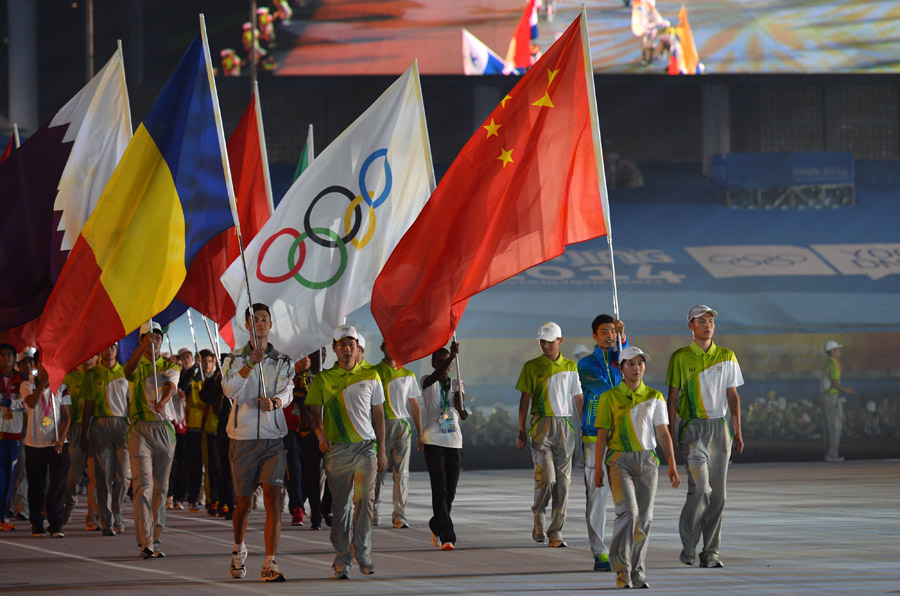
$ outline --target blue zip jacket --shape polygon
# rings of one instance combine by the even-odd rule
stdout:
[[[622,378],[618,363],[619,352],[615,349],[603,350],[595,345],[593,353],[579,360],[577,364],[578,372],[583,394],[584,403],[581,423],[582,431],[582,440],[588,442],[595,442],[597,433],[595,422],[600,396],[620,383]],[[622,348],[629,347],[627,336],[623,341]]]

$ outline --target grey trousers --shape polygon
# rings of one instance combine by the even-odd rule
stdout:
[[[680,517],[679,529],[683,547],[680,560],[692,565],[697,545],[702,535],[704,545],[699,557],[702,564],[711,564],[719,559],[722,519],[726,496],[726,479],[732,444],[732,440],[725,418],[713,419],[697,419],[683,422],[679,436],[679,443],[682,455],[685,459],[688,478],[687,498]]]
[[[825,445],[825,459],[836,459],[839,455],[839,444],[842,427],[843,409],[842,403],[839,395],[822,394],[822,405],[825,423],[823,436]]]
[[[97,489],[97,503],[100,522],[103,529],[124,529],[124,523],[121,512],[131,474],[126,436],[128,428],[128,419],[124,417],[101,417],[93,419],[90,431],[91,450],[94,461]]]
[[[392,495],[393,501],[392,524],[400,524],[407,523],[406,508],[408,497],[409,467],[411,444],[411,436],[408,419],[391,420],[385,419],[385,438],[384,452],[388,460],[388,465],[393,468],[393,490]],[[378,509],[380,502],[381,488],[388,471],[377,473],[374,501],[374,517],[378,519]]]
[[[566,518],[567,504],[574,447],[574,433],[567,419],[562,417],[543,417],[532,428],[530,434],[535,483],[533,511],[535,518],[535,525],[543,527],[546,506],[552,502],[551,520],[546,532],[548,537],[560,537]]]
[[[82,422],[71,422],[68,436],[70,445],[70,465],[65,495],[65,509],[64,518],[67,524],[78,501],[77,491],[79,484],[86,470],[88,479],[87,492],[87,513],[85,519],[86,523],[98,524],[98,516],[96,492],[96,478],[94,464],[92,457],[81,449]]]
[[[609,549],[606,543],[604,530],[606,522],[607,513],[606,508],[610,487],[608,482],[602,487],[595,487],[595,464],[596,442],[583,442],[584,464],[584,478],[586,493],[586,518],[588,534],[592,555],[596,556],[609,553]]]
[[[633,452],[612,451],[608,459],[608,473],[610,490],[613,496],[616,515],[613,535],[610,545],[610,562],[618,587],[642,587],[645,582],[645,563],[658,477],[658,462],[652,450]]]
[[[330,538],[335,550],[333,569],[337,571],[346,571],[351,567],[354,557],[360,566],[371,565],[371,538],[374,496],[377,467],[375,445],[373,441],[363,441],[355,443],[337,443],[325,456],[324,468],[332,498],[332,524]],[[351,539],[351,521],[353,526]]]
[[[153,548],[154,543],[158,543],[165,526],[166,518],[165,502],[168,489],[169,477],[174,457],[175,441],[173,429],[169,423],[160,421],[138,421],[133,424],[128,433],[128,448],[133,480],[133,498],[135,521],[135,534],[140,549]]]

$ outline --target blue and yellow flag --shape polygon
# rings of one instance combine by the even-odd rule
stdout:
[[[196,38],[160,94],[148,117],[141,123],[75,244],[43,314],[37,336],[51,380],[60,380],[65,372],[122,337],[168,306],[176,295],[196,255],[208,241],[234,224],[229,199],[227,161],[223,156],[224,139],[212,89],[208,52],[200,35]]]

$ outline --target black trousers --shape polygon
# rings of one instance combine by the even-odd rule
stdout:
[[[432,494],[433,517],[429,521],[429,526],[433,534],[437,535],[442,542],[456,543],[456,538],[450,514],[457,487],[462,459],[462,449],[426,444],[424,448],[425,460],[430,479]]]
[[[168,492],[167,496],[173,497],[173,500],[180,502],[185,500],[187,484],[186,443],[187,445],[186,433],[176,433],[176,444],[173,462],[171,467]]]
[[[303,475],[304,471],[301,458],[302,450],[301,442],[302,438],[299,432],[290,430],[283,439],[283,442],[287,451],[286,457],[287,461],[285,484],[289,499],[289,510],[293,513],[294,509],[298,508],[302,508],[306,497],[303,485]]]
[[[320,525],[323,518],[323,513],[331,513],[332,500],[330,491],[326,482],[323,495],[320,489],[322,455],[319,449],[318,440],[315,433],[310,433],[304,437],[301,437],[300,446],[301,463],[303,471],[301,478],[302,482],[302,491],[308,500],[310,508],[310,520],[313,525]]]
[[[187,472],[187,501],[190,503],[198,503],[201,490],[203,486],[203,474],[202,441],[204,433],[201,429],[188,429],[184,435],[180,435],[179,442],[184,442],[184,456]],[[177,446],[176,448],[176,460],[177,458]]]
[[[221,424],[219,430],[216,436],[217,452],[219,463],[217,478],[218,490],[218,498],[220,505],[224,504],[228,506],[230,511],[233,511],[235,506],[234,497],[234,490],[230,464],[229,451],[230,439]],[[210,451],[210,458],[213,456]]]
[[[221,463],[218,452],[218,442],[216,434],[204,431],[207,449],[207,454],[206,471],[209,483],[209,495],[208,504],[220,502],[220,494],[219,479],[221,472]]]
[[[35,447],[25,446],[26,473],[28,482],[28,498],[31,524],[34,531],[43,532],[44,512],[46,510],[49,531],[53,533],[61,530],[64,523],[65,504],[64,498],[70,462],[69,448],[77,448],[70,444],[65,447],[61,453],[57,453],[54,447]]]

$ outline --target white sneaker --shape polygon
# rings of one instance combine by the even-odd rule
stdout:
[[[286,580],[284,576],[277,567],[274,558],[270,564],[262,566],[261,575],[261,581],[266,582],[285,582]]]
[[[238,579],[245,577],[246,573],[245,563],[247,556],[247,551],[245,546],[237,551],[233,551],[230,569],[231,578]]]

